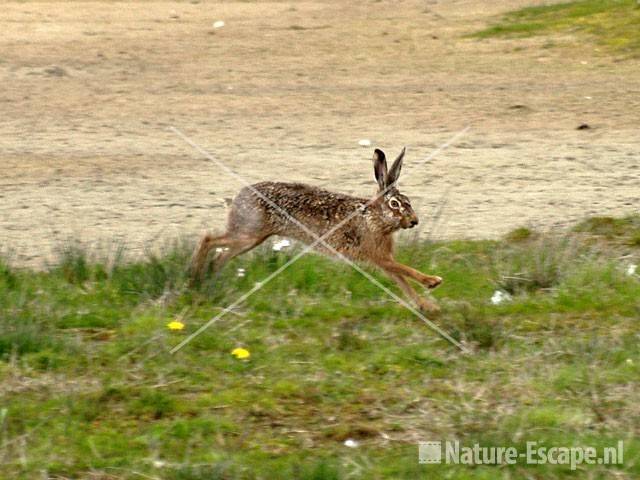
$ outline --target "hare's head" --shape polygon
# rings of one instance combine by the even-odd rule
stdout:
[[[400,193],[396,185],[400,173],[405,152],[405,147],[396,159],[390,169],[387,168],[386,156],[381,150],[376,149],[373,156],[375,177],[379,185],[378,195],[382,194],[380,200],[385,220],[391,227],[404,229],[411,228],[418,224],[418,218],[408,198]]]

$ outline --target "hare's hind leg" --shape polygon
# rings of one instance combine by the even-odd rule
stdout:
[[[212,269],[214,273],[220,270],[224,265],[227,262],[233,258],[254,248],[263,242],[268,236],[239,235],[233,237],[228,247],[220,253],[221,254],[214,259]]]
[[[230,233],[228,232],[222,235],[218,235],[206,234],[201,240],[193,255],[191,265],[191,271],[192,281],[198,281],[202,280],[207,259],[212,249],[217,248],[225,248],[213,261],[213,271],[215,272],[221,269],[224,264],[230,259],[255,247],[264,241],[269,236],[264,236]]]
[[[207,259],[211,250],[215,248],[226,247],[230,244],[231,240],[228,234],[218,235],[214,235],[207,233],[201,239],[192,257],[190,271],[192,282],[200,281],[203,277],[204,269]]]

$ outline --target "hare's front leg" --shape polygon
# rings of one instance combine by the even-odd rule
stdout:
[[[442,283],[442,277],[427,275],[406,265],[399,263],[392,259],[380,262],[380,266],[387,271],[412,278],[430,289],[435,288]]]
[[[387,271],[388,276],[393,279],[407,296],[416,304],[421,311],[426,312],[435,313],[441,311],[438,305],[427,300],[418,294],[404,278],[402,275]]]

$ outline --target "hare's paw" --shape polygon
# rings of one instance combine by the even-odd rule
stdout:
[[[418,301],[418,306],[421,311],[422,312],[426,314],[436,314],[440,312],[440,307],[436,304],[421,297]]]
[[[423,283],[427,288],[432,289],[437,287],[441,284],[443,280],[441,277],[435,276],[425,276]]]

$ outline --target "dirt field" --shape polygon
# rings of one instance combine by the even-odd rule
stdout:
[[[518,40],[473,40],[462,36],[483,27],[495,15],[533,2],[445,1],[324,2],[136,2],[132,6],[114,2],[4,2],[0,26],[0,139],[0,251],[9,251],[17,264],[38,265],[51,256],[52,248],[76,237],[87,243],[125,240],[133,253],[178,235],[195,236],[204,229],[222,227],[226,201],[242,186],[167,129],[173,125],[247,179],[303,181],[361,195],[373,193],[372,148],[357,145],[365,137],[394,156],[403,145],[409,145],[401,185],[422,218],[421,234],[442,237],[496,237],[521,224],[544,228],[567,224],[589,214],[616,215],[637,211],[640,200],[640,135],[640,63],[621,61],[570,37],[553,39],[564,46],[548,49],[549,38]],[[429,162],[423,160],[438,146],[469,125],[467,133]],[[212,28],[217,20],[227,22],[223,28]],[[431,220],[440,207],[442,214],[436,223]],[[575,130],[583,122],[592,129]]]

